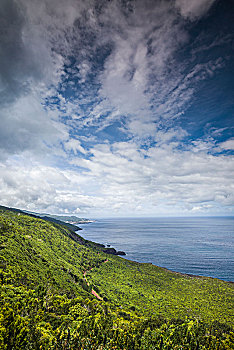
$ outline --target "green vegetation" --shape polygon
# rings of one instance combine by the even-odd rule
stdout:
[[[75,224],[81,224],[88,223],[91,221],[85,218],[81,218],[76,216],[60,215],[42,214],[38,215],[43,218],[44,218],[44,216],[51,218],[68,223]]]
[[[0,276],[1,280],[0,299],[0,349],[97,349],[101,350],[114,349],[144,350],[164,349],[234,349],[234,334],[232,328],[234,321],[232,314],[233,306],[233,284],[214,279],[193,277],[176,273],[148,264],[141,264],[129,261],[119,257],[105,254],[99,245],[85,240],[66,227],[15,211],[8,210],[2,207],[0,211]]]
[[[29,216],[36,218],[40,217],[41,218],[46,221],[48,221],[56,223],[65,227],[72,231],[73,231],[82,230],[74,224],[73,225],[70,221],[64,222],[67,221],[63,219],[66,217],[53,216],[51,215],[32,213],[34,212],[25,212],[21,210],[13,208],[10,208],[11,211],[17,213],[26,214]],[[8,210],[9,208],[0,205],[0,210]]]
[[[126,308],[132,305],[137,312],[151,317],[156,316],[162,316],[166,318],[174,318],[178,317],[184,319],[185,317],[201,319],[208,321],[218,320],[220,322],[230,323],[233,315],[233,286],[217,279],[197,277],[193,277],[172,272],[168,270],[154,266],[151,264],[141,264],[123,259],[117,258],[111,256],[107,264],[103,264],[98,268],[93,269],[90,275],[92,283],[99,287],[102,295],[116,305],[120,304]]]

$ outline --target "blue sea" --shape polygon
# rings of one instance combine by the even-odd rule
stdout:
[[[126,259],[133,260],[139,262],[146,262],[178,272],[204,276],[208,276],[230,281],[234,281],[234,217],[189,217],[185,218],[117,218],[99,219],[92,223],[79,225],[84,230],[77,232],[86,239],[113,247],[117,250],[122,250],[126,252]]]

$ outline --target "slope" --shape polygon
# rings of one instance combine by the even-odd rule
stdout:
[[[77,234],[63,226],[14,211],[1,208],[0,213],[0,276],[1,280],[0,321],[0,349],[132,349],[171,349],[175,348],[192,349],[231,349],[234,344],[230,326],[234,323],[231,313],[233,305],[233,285],[216,279],[191,277],[174,273],[150,264],[141,264],[105,254],[99,245],[85,240]]]

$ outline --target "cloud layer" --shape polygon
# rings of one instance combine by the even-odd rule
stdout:
[[[188,214],[197,212],[205,214],[209,213],[216,214],[225,209],[227,213],[231,213],[234,197],[234,187],[232,183],[233,173],[233,160],[226,156],[215,156],[207,153],[211,146],[207,144],[207,149],[198,144],[183,152],[177,150],[176,143],[164,143],[159,146],[139,151],[137,143],[118,142],[113,144],[98,145],[92,150],[93,156],[89,159],[73,159],[73,165],[78,165],[86,170],[80,173],[76,170],[64,169],[26,163],[22,164],[21,160],[15,161],[14,164],[2,166],[0,170],[2,195],[8,205],[23,207],[33,210],[45,210],[53,212],[79,212],[87,214],[91,212],[95,215],[117,215],[126,212],[131,214],[138,213],[142,215]]]

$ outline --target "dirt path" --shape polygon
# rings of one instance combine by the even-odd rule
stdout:
[[[104,299],[100,297],[94,289],[93,288],[91,292],[97,299],[102,300]]]
[[[83,278],[87,286],[89,286],[90,285],[88,281],[86,276],[87,272],[91,271],[93,268],[89,268],[91,269],[84,271],[83,276]],[[93,288],[91,291],[92,295],[94,295],[97,299],[102,300],[104,299],[98,295],[100,294],[98,294]],[[107,259],[102,263],[107,263],[108,261],[108,259]]]
[[[88,287],[89,285],[89,283],[86,277],[87,272],[86,270],[83,274],[83,278],[87,285]]]

